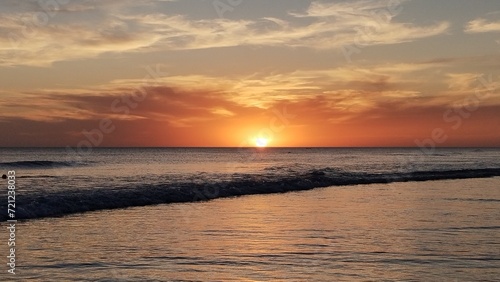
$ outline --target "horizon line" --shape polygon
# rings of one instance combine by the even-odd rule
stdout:
[[[130,149],[134,148],[141,149],[154,148],[159,149],[163,148],[167,149],[172,148],[172,149],[179,148],[190,148],[194,149],[198,148],[215,149],[223,149],[225,148],[230,149],[247,148],[251,149],[252,148],[264,150],[267,149],[303,149],[310,148],[352,149],[379,149],[390,148],[413,149],[423,149],[428,150],[433,148],[431,147],[407,146],[269,146],[265,147],[249,146],[97,146],[90,149],[117,149],[121,148],[126,149],[126,148]],[[0,146],[0,149],[33,149],[37,148],[42,149],[66,149],[64,148],[76,149],[76,146]],[[434,149],[452,149],[483,148],[500,149],[500,145],[496,146],[435,146]]]

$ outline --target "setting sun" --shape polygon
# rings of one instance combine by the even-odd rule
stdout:
[[[258,138],[256,138],[255,145],[258,147],[266,147],[268,143],[268,139],[260,137]]]

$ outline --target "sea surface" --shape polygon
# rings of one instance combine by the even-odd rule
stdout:
[[[399,148],[95,148],[90,152],[79,152],[72,149],[24,149],[0,148],[0,174],[14,170],[16,175],[16,279],[39,281],[381,281],[498,281],[500,272],[500,150],[481,148],[446,148],[431,150]],[[7,195],[4,196],[0,221],[7,221]],[[0,281],[12,281],[5,262]],[[8,250],[5,242],[0,249],[6,258]],[[4,229],[0,236],[6,242],[9,235]]]

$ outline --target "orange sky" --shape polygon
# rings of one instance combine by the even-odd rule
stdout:
[[[221,10],[207,1],[110,1],[94,2],[81,0],[47,7],[36,2],[1,1],[0,46],[0,146],[254,146],[256,138],[266,138],[271,146],[500,146],[500,21],[500,3],[496,1],[444,1],[437,3],[426,1],[245,1]]]

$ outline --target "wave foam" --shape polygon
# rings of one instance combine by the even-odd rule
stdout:
[[[91,190],[74,190],[41,194],[19,195],[16,200],[16,219],[30,219],[59,216],[92,211],[171,203],[204,201],[216,198],[256,194],[281,193],[291,191],[307,190],[319,187],[380,183],[453,179],[478,178],[500,176],[500,168],[490,169],[457,170],[439,171],[422,171],[407,173],[388,173],[384,174],[349,172],[345,172],[329,168],[324,168],[293,176],[276,177],[275,179],[253,177],[249,179],[235,179],[228,181],[202,184],[193,182],[187,183],[175,183],[152,185],[144,184],[126,187],[103,188]],[[0,204],[0,221],[7,221],[7,207],[5,202]]]

